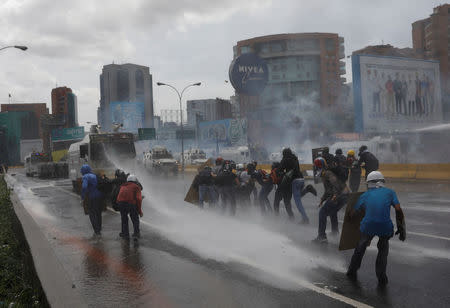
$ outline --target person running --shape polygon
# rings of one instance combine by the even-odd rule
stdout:
[[[281,169],[285,171],[282,183],[279,185],[286,186],[291,186],[292,192],[293,197],[297,207],[302,216],[302,224],[309,224],[309,219],[306,213],[302,204],[301,197],[301,193],[304,186],[304,180],[302,172],[300,171],[299,162],[297,156],[292,152],[290,148],[285,148],[282,152],[283,157],[280,163],[281,165]]]
[[[378,171],[373,171],[368,175],[367,180],[368,190],[360,196],[353,210],[350,214],[352,218],[357,211],[364,210],[365,214],[360,226],[361,236],[357,246],[354,251],[347,273],[348,277],[355,280],[367,247],[370,245],[372,239],[377,235],[379,239],[377,244],[378,252],[376,263],[376,275],[380,286],[385,286],[388,282],[388,278],[386,274],[387,260],[389,249],[389,240],[394,236],[394,227],[390,217],[390,211],[391,207],[395,208],[397,228],[395,234],[399,234],[399,239],[404,242],[406,238],[406,229],[403,211],[400,206],[400,203],[394,190],[385,187],[385,180],[383,174]]]
[[[127,183],[122,184],[120,188],[119,194],[117,198],[121,215],[121,232],[119,236],[125,239],[129,239],[128,215],[129,215],[133,224],[134,233],[133,234],[133,238],[136,239],[140,238],[139,216],[141,217],[143,216],[142,207],[142,200],[141,189],[138,181],[136,175],[130,174],[127,178]]]
[[[327,217],[330,216],[332,231],[333,236],[339,234],[337,214],[340,209],[347,203],[349,191],[345,183],[340,180],[338,176],[328,169],[325,160],[321,157],[315,159],[314,163],[322,179],[324,187],[324,192],[321,198],[319,216],[319,221],[318,234],[317,238],[312,241],[315,243],[326,243],[328,242],[326,234]]]
[[[83,201],[87,206],[87,211],[94,231],[94,235],[99,236],[101,235],[102,223],[102,200],[103,196],[101,192],[97,189],[98,184],[97,177],[92,171],[91,167],[87,164],[84,164],[81,168],[82,180],[82,184],[81,197]]]
[[[373,171],[377,171],[379,167],[379,162],[377,158],[370,152],[369,153],[368,148],[366,145],[362,145],[359,149],[359,155],[358,153],[359,158],[358,162],[359,166],[363,166],[365,170],[365,178],[367,179],[368,174]]]

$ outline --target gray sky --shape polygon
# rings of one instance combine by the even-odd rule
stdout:
[[[301,0],[228,0],[76,0],[1,0],[0,5],[0,46],[13,45],[27,45],[30,49],[25,52],[15,49],[0,51],[0,103],[8,103],[8,93],[11,93],[13,102],[45,102],[51,108],[50,90],[56,85],[71,87],[78,98],[79,122],[83,125],[88,121],[96,121],[96,111],[99,104],[99,76],[103,65],[113,63],[133,63],[149,66],[155,83],[160,80],[181,88],[192,82],[202,81],[202,86],[190,89],[185,95],[186,99],[228,97],[234,93],[231,85],[224,82],[228,77],[228,68],[232,58],[232,47],[240,40],[269,34],[303,32],[332,32],[344,37],[346,55],[368,45],[388,43],[398,47],[411,47],[411,22],[430,16],[433,8],[443,2],[431,0],[376,0],[328,0],[305,1]],[[178,106],[176,94],[168,88],[154,85],[155,110],[158,115],[160,109],[174,109]],[[350,59],[347,59],[347,79],[351,81]]]

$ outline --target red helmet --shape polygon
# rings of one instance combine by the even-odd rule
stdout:
[[[326,161],[321,157],[319,157],[314,160],[314,166],[318,169],[325,169],[327,166]]]

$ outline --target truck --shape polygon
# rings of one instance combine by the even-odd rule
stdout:
[[[85,136],[84,140],[71,144],[68,153],[69,178],[71,179],[73,185],[74,191],[80,192],[81,178],[82,176],[80,171],[82,164],[89,164],[95,174],[102,175],[113,179],[115,170],[119,168],[123,169],[134,168],[136,153],[134,142],[134,135],[130,133],[117,132],[119,133],[91,133]]]
[[[192,165],[199,165],[204,164],[207,160],[206,154],[203,150],[197,149],[190,149],[184,153],[184,158],[185,164]]]
[[[227,160],[232,160],[237,163],[247,163],[251,161],[250,152],[249,148],[246,146],[241,146],[237,147],[234,147],[224,148],[221,150],[219,155],[224,159]]]
[[[24,158],[24,164],[26,176],[29,177],[41,176],[42,174],[42,169],[46,167],[48,162],[50,161],[48,156],[43,153],[39,152],[32,152],[27,154]]]
[[[39,153],[43,151],[43,140],[41,139],[24,139],[20,140],[20,161],[25,164],[25,157],[29,155],[31,153]]]
[[[179,165],[178,161],[174,159],[172,153],[168,151],[166,147],[162,146],[155,146],[149,151],[144,153],[143,163],[145,168],[151,173],[156,174],[166,174],[173,173],[174,175],[178,174]]]

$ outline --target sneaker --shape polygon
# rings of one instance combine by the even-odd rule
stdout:
[[[378,285],[381,286],[386,286],[388,284],[388,280],[387,276],[383,276],[383,277],[378,278]]]
[[[306,191],[311,193],[315,196],[317,196],[317,192],[315,188],[310,184],[308,184],[305,189],[306,189]]]
[[[350,279],[354,281],[357,280],[357,273],[356,271],[352,271],[349,269],[346,274],[346,276]]]
[[[135,239],[139,239],[140,237],[140,233],[133,233],[132,237]]]
[[[120,233],[119,235],[120,237],[125,239],[129,239],[129,235],[128,234]]]
[[[313,240],[312,239],[312,243],[321,244],[327,244],[328,242],[327,238],[325,237],[319,236]]]

